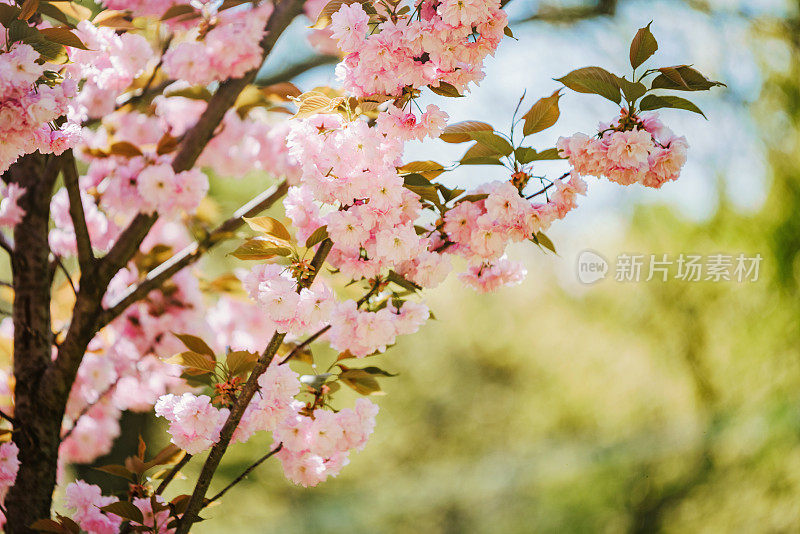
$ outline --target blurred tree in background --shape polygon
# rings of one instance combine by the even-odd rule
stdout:
[[[637,210],[623,236],[603,252],[635,250],[645,253],[761,253],[764,257],[759,282],[746,284],[679,281],[624,284],[606,281],[579,292],[560,286],[555,271],[574,269],[571,256],[543,262],[522,286],[486,296],[472,294],[453,281],[431,293],[430,303],[438,318],[420,335],[403,340],[376,364],[401,375],[382,381],[385,390],[373,443],[337,478],[315,489],[294,488],[278,473],[279,465],[268,462],[207,515],[223,517],[230,532],[404,533],[409,532],[795,532],[800,530],[800,157],[800,2],[793,0],[779,17],[753,19],[753,45],[782,50],[786,62],[763,62],[764,88],[752,110],[768,153],[769,193],[761,209],[745,215],[732,206],[722,179],[716,213],[703,222],[690,221],[668,208]],[[558,24],[616,13],[617,2],[587,0],[587,4],[537,4],[526,19]],[[233,448],[214,485],[221,487],[271,444],[255,441]],[[249,194],[217,182],[213,186],[223,207],[238,205]],[[131,419],[127,434],[132,440],[147,423]],[[713,16],[715,4],[691,0],[690,5]],[[196,532],[214,532],[211,522],[197,525]]]

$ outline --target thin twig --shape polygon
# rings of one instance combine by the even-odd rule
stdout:
[[[73,226],[76,239],[78,255],[82,276],[90,275],[91,267],[95,261],[81,197],[77,167],[73,152],[71,148],[61,156],[63,164],[62,169],[65,185],[69,198],[69,211]]]
[[[252,464],[230,483],[218,493],[206,501],[204,508],[220,498],[234,486],[240,482],[256,468],[262,463],[277,453],[282,449],[283,444],[279,442],[278,446]]]
[[[98,328],[105,326],[118,316],[133,303],[145,297],[151,291],[158,288],[176,273],[200,259],[205,252],[217,244],[228,234],[236,230],[244,224],[243,217],[252,217],[269,208],[287,192],[288,186],[287,181],[282,182],[259,195],[236,211],[232,216],[207,235],[203,240],[191,244],[149,272],[144,280],[127,288],[123,293],[119,295],[101,315],[98,321]]]
[[[278,72],[266,76],[262,78],[257,78],[254,83],[259,86],[268,86],[287,81],[314,68],[339,62],[341,58],[331,55],[314,55],[300,62],[293,64]]]
[[[323,327],[319,330],[310,336],[304,341],[289,352],[289,353],[278,365],[284,365],[294,357],[301,351],[307,347],[328,331],[331,327],[330,324]]]
[[[165,477],[155,491],[155,495],[161,495],[165,491],[167,487],[175,477],[182,468],[189,462],[193,455],[187,453],[179,462],[175,464],[168,474]]]
[[[17,426],[18,425],[18,421],[13,417],[9,415],[2,410],[0,410],[0,418],[2,418],[6,420],[12,424],[13,426]]]
[[[532,21],[540,21],[552,23],[563,23],[570,24],[583,20],[600,16],[611,16],[615,14],[617,5],[617,0],[596,0],[589,4],[564,7],[556,7],[549,5],[545,5],[539,8],[537,12],[532,15],[521,20],[511,21],[513,23],[518,23]]]
[[[54,255],[54,264],[61,270],[64,275],[74,294],[77,296],[78,292],[73,282],[69,272],[63,263],[61,257],[58,255]]]
[[[300,352],[322,336],[331,328],[330,323],[320,329],[290,351],[288,355],[278,365],[284,365]],[[358,309],[371,298],[380,287],[381,280],[377,279],[368,292],[357,301],[357,309]]]
[[[65,440],[73,433],[82,417],[86,415],[91,409],[98,405],[99,402],[115,389],[119,381],[119,377],[100,394],[95,402],[89,403],[84,407],[74,419],[71,428],[64,433],[61,437],[61,441]]]

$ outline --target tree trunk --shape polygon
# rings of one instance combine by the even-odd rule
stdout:
[[[5,504],[8,513],[6,531],[13,534],[33,532],[29,526],[38,519],[50,517],[50,510],[56,478],[60,428],[64,413],[64,404],[57,405],[39,390],[41,379],[52,359],[52,337],[50,314],[50,281],[48,231],[50,199],[57,171],[54,158],[35,153],[22,158],[7,171],[11,181],[25,187],[26,191],[19,204],[25,211],[24,219],[14,228],[15,250],[12,259],[13,283],[15,295],[13,310],[14,334],[15,415],[16,423],[13,439],[19,449],[20,469],[15,483],[6,497]]]

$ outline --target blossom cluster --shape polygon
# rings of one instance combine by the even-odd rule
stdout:
[[[19,450],[16,444],[12,442],[0,443],[0,503],[2,503],[9,488],[14,484],[20,463],[18,456]],[[0,510],[0,529],[5,524],[5,517]]]
[[[87,50],[72,47],[68,48],[70,61],[65,70],[66,75],[73,80],[84,80],[81,89],[72,103],[71,119],[99,118],[114,111],[117,97],[129,87],[136,77],[140,75],[153,57],[153,51],[146,39],[140,35],[128,32],[119,34],[109,27],[98,27],[87,21],[81,21],[74,32],[86,46]]]
[[[36,151],[59,154],[79,141],[79,126],[70,122],[59,128],[54,127],[53,121],[67,113],[71,99],[77,94],[77,80],[65,78],[61,83],[43,84],[44,73],[57,71],[57,66],[40,60],[40,55],[30,44],[13,43],[7,51],[0,47],[0,173],[4,172],[19,157]],[[4,34],[8,31],[0,24],[0,30]]]
[[[320,281],[310,288],[302,288],[298,293],[297,282],[283,266],[276,264],[267,264],[254,267],[242,282],[251,297],[260,305],[270,321],[275,325],[273,329],[282,332],[291,332],[298,335],[316,330],[323,326],[333,311],[334,295],[330,288]]]
[[[160,397],[155,405],[155,413],[170,422],[169,431],[172,443],[193,455],[208,449],[219,440],[220,432],[230,412],[228,408],[215,406],[209,396],[187,392],[182,395],[167,394]],[[272,431],[286,418],[296,415],[303,405],[293,399],[300,391],[299,375],[286,366],[280,366],[276,360],[258,380],[260,390],[248,406],[233,436],[234,441],[245,442],[257,431]]]
[[[266,22],[273,10],[272,3],[263,2],[256,6],[250,4],[247,8],[225,10],[214,17],[214,23],[209,31],[201,31],[201,27],[193,27],[180,36],[180,41],[172,45],[164,54],[164,70],[172,79],[181,79],[193,84],[205,85],[213,81],[242,77],[247,72],[260,66],[263,54],[260,43],[265,30]]]
[[[559,179],[534,178],[511,145],[503,156],[512,160],[507,173],[468,191],[450,189],[427,177],[448,170],[431,161],[403,166],[405,144],[446,134],[448,115],[434,104],[422,109],[416,101],[424,88],[457,97],[483,78],[483,61],[497,50],[508,22],[499,0],[429,0],[343,3],[336,13],[323,13],[327,0],[305,2],[307,17],[329,16],[330,25],[310,35],[316,48],[344,56],[335,72],[344,90],[319,89],[297,97],[297,119],[280,121],[283,103],[301,93],[294,85],[281,95],[250,85],[220,119],[191,169],[176,173],[173,163],[185,137],[206,113],[218,81],[240,77],[262,64],[265,29],[273,3],[178,0],[103,0],[107,7],[160,18],[172,37],[152,46],[143,35],[159,33],[130,31],[82,20],[72,34],[86,46],[65,46],[69,61],[59,67],[45,62],[31,45],[14,43],[0,49],[0,173],[22,155],[36,151],[59,154],[72,146],[80,165],[87,165],[78,186],[91,248],[106,253],[137,213],[159,215],[134,258],[112,278],[101,304],[106,313],[172,252],[195,244],[186,226],[205,222],[199,209],[210,187],[206,171],[237,180],[257,171],[284,178],[291,186],[283,203],[294,230],[277,245],[269,235],[257,238],[289,257],[236,273],[249,300],[230,292],[209,303],[197,277],[185,269],[119,313],[90,341],[71,388],[62,425],[59,464],[92,462],[112,449],[123,410],[150,411],[167,421],[172,444],[195,455],[217,444],[247,371],[232,365],[237,355],[263,350],[274,332],[298,349],[307,335],[341,353],[327,373],[301,376],[277,355],[257,380],[258,388],[232,435],[232,442],[245,442],[259,432],[269,432],[288,480],[311,487],[340,472],[353,450],[362,450],[374,428],[378,407],[364,397],[340,411],[329,410],[330,393],[354,371],[371,376],[376,368],[347,369],[340,361],[382,353],[401,336],[417,332],[432,315],[427,306],[415,299],[420,290],[439,286],[457,265],[462,282],[482,293],[522,282],[525,267],[505,255],[509,244],[531,240],[574,209],[587,188],[584,175],[604,176],[618,183],[657,187],[678,177],[686,157],[686,140],[671,133],[654,114],[623,114],[594,137],[579,134],[559,140],[558,148],[572,169]],[[66,504],[81,529],[93,533],[118,532],[123,519],[100,509],[117,501],[81,480],[66,487]],[[67,188],[52,196],[49,248],[59,258],[78,254]],[[204,381],[197,379],[174,332],[210,332],[206,355],[214,361]],[[1,188],[0,225],[14,226],[25,214],[16,203],[25,191],[13,182]],[[0,501],[14,480],[19,464],[15,444],[0,444]],[[150,499],[131,497],[145,519],[135,530],[158,524],[158,532],[167,532],[169,510],[154,510]],[[308,255],[327,238],[326,279],[298,250],[303,241]],[[331,279],[349,286],[368,286],[369,292],[358,300],[336,293]],[[13,396],[10,376],[0,369],[0,395]],[[70,318],[54,312],[53,331],[67,330]],[[13,336],[11,319],[0,322],[0,335]],[[538,180],[542,190],[529,195],[526,186]]]
[[[12,227],[19,223],[25,214],[25,211],[19,207],[18,202],[20,198],[26,190],[13,182],[7,185],[0,185],[0,196],[2,196],[2,200],[0,200],[0,226],[8,226]]]
[[[524,198],[516,187],[509,182],[495,181],[480,187],[474,193],[486,197],[478,200],[461,202],[445,214],[443,229],[447,242],[453,244],[446,250],[464,257],[470,262],[470,269],[460,278],[476,289],[485,291],[521,281],[524,271],[521,264],[502,259],[509,242],[525,241],[538,232],[547,229],[554,220],[561,219],[576,206],[577,196],[586,194],[586,184],[579,175],[573,173],[568,182],[558,178],[552,182],[555,190],[546,203],[542,203]]]
[[[233,442],[247,441],[255,432],[272,431],[276,447],[281,443],[280,459],[287,477],[294,482],[306,486],[315,486],[329,476],[335,476],[348,460],[349,450],[362,450],[373,430],[378,407],[366,399],[357,400],[353,409],[346,408],[336,413],[321,408],[306,414],[304,403],[293,399],[300,391],[299,375],[288,367],[274,360],[265,373],[258,378],[259,390],[247,408],[233,435]],[[229,414],[229,408],[214,406],[208,395],[196,395],[187,392],[180,396],[169,394],[161,397],[155,405],[156,414],[168,420],[171,442],[193,455],[206,450],[219,440],[220,431]]]
[[[403,179],[397,173],[404,144],[401,137],[390,135],[382,127],[371,127],[363,120],[347,121],[338,115],[317,115],[306,120],[296,121],[288,138],[289,151],[302,167],[302,190],[287,197],[287,212],[302,235],[309,235],[321,224],[326,225],[335,247],[327,260],[350,278],[375,277],[383,269],[414,258],[425,250],[429,243],[415,232],[413,224],[423,209],[418,196],[403,186]],[[318,204],[345,208],[323,213]]]
[[[336,476],[347,462],[350,450],[362,450],[374,428],[378,407],[366,398],[356,399],[354,409],[346,408],[335,413],[324,409],[316,409],[311,416],[297,414],[282,421],[273,433],[275,441],[283,444],[277,456],[281,462],[286,477],[293,482],[305,486],[315,486],[324,481],[329,476]]]
[[[399,309],[392,305],[386,307],[376,312],[358,310],[357,303],[352,300],[347,300],[338,305],[330,320],[331,329],[328,337],[331,347],[341,352],[347,352],[356,357],[364,357],[377,352],[384,352],[388,346],[394,344],[397,336],[415,333],[430,317],[429,309],[425,304],[409,301],[403,302]]]
[[[380,94],[401,96],[406,87],[419,88],[428,85],[438,87],[444,82],[463,92],[470,82],[479,82],[483,77],[482,64],[485,58],[494,53],[502,38],[508,20],[498,0],[417,0],[411,16],[391,16],[371,29],[369,16],[358,2],[344,6],[332,16],[330,28],[339,48],[347,55],[337,67],[337,76],[347,91],[357,96]]]
[[[103,495],[101,487],[79,480],[68,485],[65,490],[65,505],[71,512],[71,517],[83,531],[93,534],[117,534],[122,524],[122,517],[100,509],[119,501],[116,497]],[[132,504],[142,512],[143,522],[139,523],[132,521],[131,526],[138,530],[163,534],[174,532],[174,528],[168,528],[169,518],[169,510],[166,506],[154,515],[152,503],[149,498],[140,497],[132,499]],[[158,503],[165,504],[163,497],[157,495],[156,499]]]
[[[123,11],[128,10],[137,16],[154,16],[159,17],[163,16],[168,9],[174,6],[193,4],[192,0],[103,0],[101,3],[110,9]]]
[[[685,138],[677,136],[659,120],[657,113],[647,113],[632,119],[624,109],[622,115],[610,124],[600,126],[600,134],[596,137],[590,137],[581,133],[565,138],[560,138],[557,145],[562,156],[568,159],[575,172],[580,175],[604,176],[613,182],[623,185],[638,183],[648,187],[658,188],[666,183],[677,179],[685,162],[688,144]],[[630,124],[630,128],[625,128],[624,124]]]

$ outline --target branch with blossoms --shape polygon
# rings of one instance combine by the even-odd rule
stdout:
[[[12,255],[14,318],[0,325],[0,332],[14,337],[14,380],[0,380],[0,387],[12,401],[0,410],[12,424],[0,449],[0,493],[8,532],[188,532],[206,509],[273,455],[291,482],[312,487],[339,473],[373,433],[378,406],[369,399],[393,373],[361,361],[385,352],[400,336],[414,334],[432,315],[421,298],[461,264],[460,280],[481,293],[521,282],[525,267],[505,255],[509,243],[527,241],[554,252],[555,246],[544,232],[576,207],[578,196],[587,193],[586,175],[656,188],[678,177],[686,157],[686,141],[670,132],[650,110],[670,108],[700,112],[692,102],[666,92],[707,90],[717,85],[688,65],[639,71],[658,47],[648,25],[637,33],[630,50],[630,79],[596,67],[577,69],[558,80],[570,90],[602,96],[620,106],[621,114],[592,137],[578,134],[542,148],[540,139],[559,119],[563,88],[534,102],[523,114],[524,93],[506,131],[476,120],[453,123],[437,105],[419,106],[423,93],[458,99],[483,78],[483,63],[511,33],[500,0],[167,2],[106,0],[97,15],[72,2],[26,1],[0,4],[5,43],[0,50],[0,109],[0,167],[4,181],[0,224],[14,230],[14,243],[4,247]],[[144,441],[123,463],[98,468],[127,481],[130,490],[123,496],[103,495],[102,488],[77,480],[65,486],[64,515],[51,510],[58,466],[92,462],[112,448],[122,410],[151,411],[167,421],[171,445],[151,456]],[[337,86],[302,91],[285,79],[256,77],[280,35],[301,12],[310,19],[308,38],[323,56],[287,70],[288,76],[337,56]],[[280,181],[214,227],[208,208],[208,171],[229,180],[267,171]],[[269,431],[273,444],[233,482],[206,498],[229,447]],[[209,281],[189,269],[224,240],[238,239],[245,223],[255,235],[240,242],[230,256],[256,265]],[[402,161],[408,140],[470,144],[459,162]],[[471,190],[445,184],[449,171],[471,165],[485,165],[496,179]],[[207,453],[191,494],[163,496],[190,459]],[[344,386],[362,395],[353,406],[340,407],[336,393]],[[563,161],[566,170],[551,178],[539,171],[541,161]],[[331,361],[319,361],[317,344],[328,344],[338,355]],[[283,197],[284,217],[259,216]],[[64,271],[67,289],[53,281],[56,266]]]

